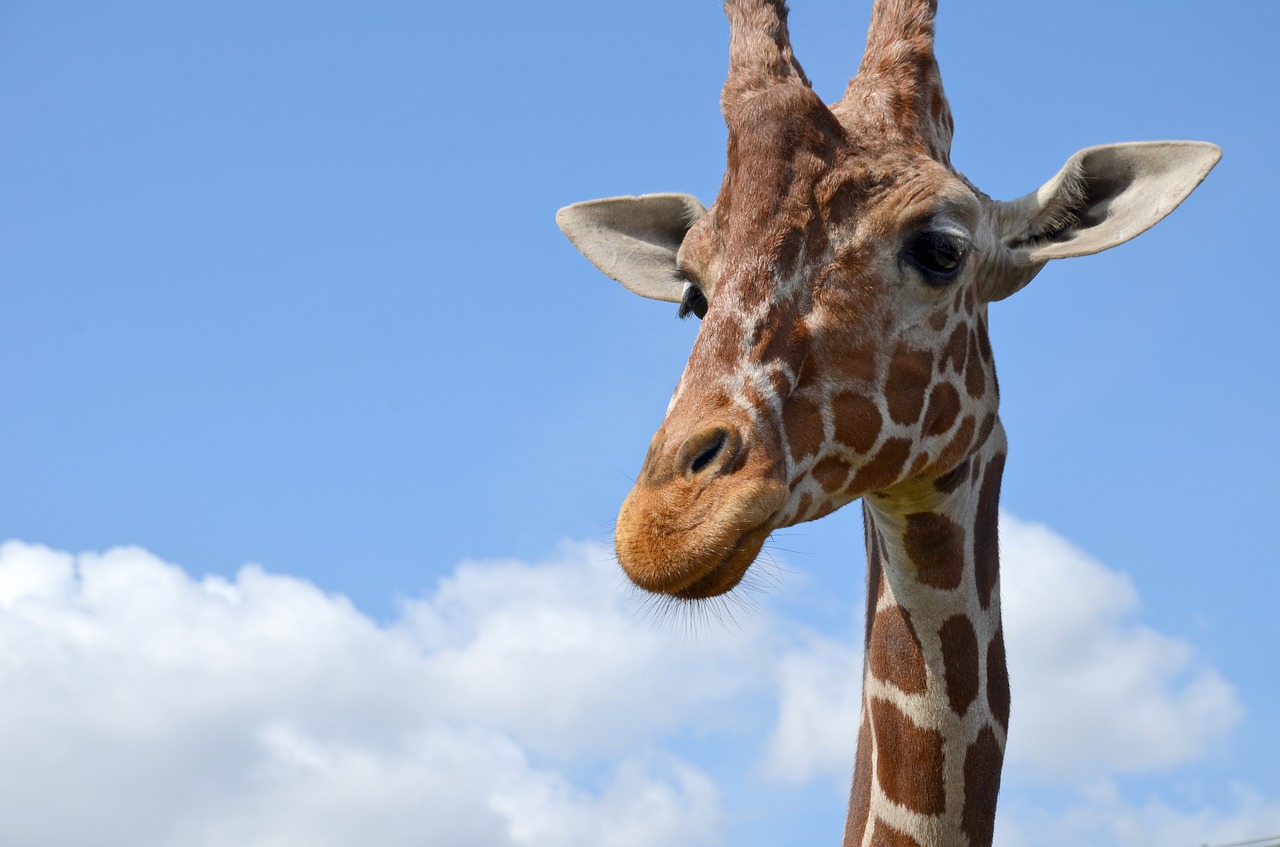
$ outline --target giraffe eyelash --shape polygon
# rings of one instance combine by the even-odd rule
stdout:
[[[676,277],[684,281],[684,285],[677,315],[681,319],[687,318],[690,314],[694,314],[700,321],[705,317],[708,307],[708,302],[704,293],[701,288],[684,269],[677,269]]]
[[[926,282],[935,287],[943,287],[952,281],[963,267],[964,260],[971,249],[971,244],[963,237],[950,233],[933,230],[926,230],[919,233],[907,244],[903,255],[925,275]]]

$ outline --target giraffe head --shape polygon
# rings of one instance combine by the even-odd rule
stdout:
[[[726,0],[730,28],[730,67],[720,104],[729,130],[726,170],[719,194],[709,209],[688,195],[663,194],[589,201],[564,208],[556,218],[567,236],[600,270],[642,296],[674,302],[703,320],[690,358],[616,526],[617,555],[631,579],[645,589],[694,600],[721,594],[738,584],[772,530],[821,516],[865,494],[947,489],[997,423],[998,390],[987,330],[987,304],[1019,291],[1049,260],[1095,253],[1130,239],[1162,219],[1197,186],[1221,155],[1216,145],[1188,142],[1112,145],[1083,149],[1041,188],[1012,203],[992,201],[953,169],[948,158],[953,124],[932,50],[936,0],[876,0],[863,63],[839,102],[829,107],[818,98],[792,54],[782,0]]]

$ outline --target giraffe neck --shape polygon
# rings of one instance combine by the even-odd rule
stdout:
[[[984,847],[991,842],[1009,710],[1009,690],[1000,613],[996,530],[1000,481],[1006,452],[1003,430],[1000,425],[964,463],[939,480],[903,485],[890,494],[870,495],[863,499],[868,565],[868,597],[862,707],[854,780],[845,835],[844,846],[897,845],[904,847]]]

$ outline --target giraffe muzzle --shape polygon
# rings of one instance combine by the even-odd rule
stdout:
[[[740,428],[726,420],[698,426],[691,435],[681,438],[663,428],[655,437],[641,475],[620,510],[615,537],[619,561],[630,579],[642,589],[686,599],[701,599],[725,593],[737,585],[759,553],[790,493],[774,461],[762,447],[753,447]]]

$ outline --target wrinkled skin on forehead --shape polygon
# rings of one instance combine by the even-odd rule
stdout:
[[[984,198],[922,150],[857,145],[810,89],[779,85],[748,98],[727,114],[730,136],[726,174],[714,206],[687,233],[677,255],[681,273],[705,292],[709,306],[688,364],[637,483],[621,512],[617,535],[620,557],[632,578],[645,587],[689,598],[712,596],[736,586],[771,530],[823,515],[866,493],[885,489],[912,477],[940,476],[955,467],[995,422],[996,392],[984,311],[975,294],[975,274],[982,262],[974,250],[961,274],[942,286],[929,284],[901,255],[904,239],[941,225],[976,243],[983,235]],[[693,473],[690,469],[722,439],[727,449]]]

